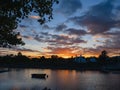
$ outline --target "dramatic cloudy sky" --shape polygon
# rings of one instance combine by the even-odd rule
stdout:
[[[43,55],[48,57],[52,55],[56,55],[64,57],[69,57],[78,55],[91,56],[98,56],[102,50],[104,50],[108,51],[108,55],[110,56],[115,55],[119,55],[120,51],[120,0],[59,0],[60,3],[58,5],[54,5],[54,10],[53,15],[54,19],[50,22],[46,22],[44,25],[40,25],[36,20],[40,17],[35,14],[34,13],[29,16],[29,18],[25,19],[20,23],[18,28],[16,30],[20,31],[23,39],[26,44],[25,46],[20,46],[14,47],[11,49],[0,48],[1,52],[1,55],[9,54],[14,53],[14,54],[19,51],[28,56],[38,57]]]

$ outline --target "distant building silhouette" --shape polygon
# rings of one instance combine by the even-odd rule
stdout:
[[[76,57],[74,61],[78,63],[86,63],[87,62],[85,58],[84,57],[80,55],[80,57]]]
[[[98,61],[96,59],[92,57],[91,59],[90,57],[90,62],[94,62],[93,63]]]

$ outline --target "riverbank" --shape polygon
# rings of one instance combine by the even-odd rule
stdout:
[[[53,66],[49,65],[43,66],[44,65],[36,66],[26,65],[22,65],[18,64],[20,65],[0,65],[0,68],[15,68],[24,69],[28,68],[33,69],[31,68],[36,69],[46,69],[59,70],[57,69],[64,70],[78,70],[83,71],[87,70],[102,71],[120,71],[120,64],[116,64],[110,65],[112,64],[108,65],[88,65],[90,66],[84,65],[78,65],[74,66],[64,65],[65,66],[61,65],[63,66],[58,65],[60,66],[55,65]]]
[[[114,71],[115,70],[119,70],[120,72],[120,58],[118,57],[114,57],[110,58],[107,60],[101,60],[98,58],[95,59],[91,61],[91,58],[86,58],[86,62],[81,61],[79,62],[75,60],[77,59],[73,58],[67,58],[69,59],[61,58],[39,58],[41,59],[33,58],[31,59],[25,56],[17,56],[13,57],[9,56],[4,56],[6,57],[1,57],[0,60],[0,67],[7,68],[33,68],[48,69],[61,69],[76,70],[110,70]]]

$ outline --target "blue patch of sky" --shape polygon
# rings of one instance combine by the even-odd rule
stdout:
[[[26,44],[24,44],[26,45],[22,47],[29,48],[30,48],[34,50],[43,51],[42,49],[43,47],[47,47],[47,44],[46,43],[42,43],[41,41],[41,43],[35,40],[30,40],[23,38],[23,42],[24,40]]]
[[[106,1],[104,0],[81,0],[82,4],[82,10],[81,8],[82,12],[84,12],[90,9],[91,7],[92,6],[100,3],[101,2]]]

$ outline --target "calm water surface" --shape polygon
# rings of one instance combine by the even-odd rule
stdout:
[[[0,73],[0,90],[48,90],[48,89],[53,90],[120,90],[120,74],[115,74],[111,73],[109,74],[101,73],[97,71],[82,71],[84,72],[73,70],[59,70],[41,69],[12,69],[12,70],[8,72]],[[48,76],[48,78],[44,80],[45,79],[39,79],[31,78],[31,74],[33,74],[34,73],[46,73]],[[46,87],[47,89],[45,89]]]

